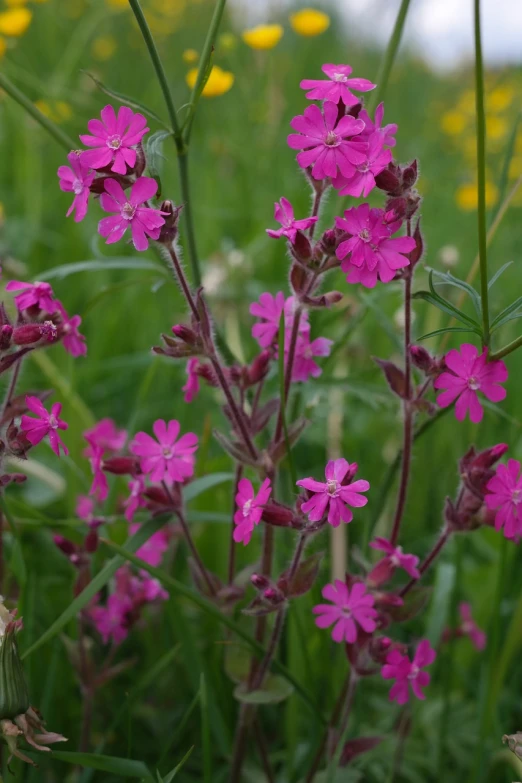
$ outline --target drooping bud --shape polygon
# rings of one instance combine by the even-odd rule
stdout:
[[[98,534],[95,529],[91,529],[85,537],[84,541],[84,545],[85,551],[89,553],[93,553],[97,551],[99,540]]]
[[[319,308],[330,307],[340,302],[344,296],[340,291],[332,291],[315,297],[306,295],[303,297],[301,301],[311,307]]]
[[[280,527],[286,527],[291,526],[295,516],[294,512],[291,508],[275,502],[270,502],[263,507],[261,519],[268,524]]]
[[[313,252],[311,243],[307,236],[301,231],[297,231],[294,243],[291,245],[292,254],[298,262],[306,266],[312,258]]]
[[[253,574],[250,579],[251,583],[257,590],[262,591],[266,590],[270,584],[270,580],[265,576],[258,574]]]
[[[163,215],[165,222],[161,229],[158,241],[164,244],[171,244],[176,238],[178,234],[178,229],[179,217],[183,207],[181,206],[176,207],[171,200],[166,200],[161,203],[160,209]]]
[[[389,387],[394,393],[402,399],[405,399],[407,395],[407,380],[404,372],[392,362],[374,357],[374,361],[379,365],[383,372]]]
[[[138,475],[141,471],[140,464],[138,458],[127,456],[117,456],[102,461],[102,470],[109,473],[119,475]]]
[[[272,356],[270,351],[264,349],[253,361],[247,369],[247,379],[248,385],[254,385],[260,382],[265,377],[268,372]]]
[[[53,536],[53,540],[56,546],[69,558],[77,553],[77,548],[75,544],[71,541],[60,535],[57,534]]]
[[[427,375],[431,374],[435,364],[435,360],[423,346],[413,345],[410,348],[410,354],[413,365],[422,371]]]
[[[418,166],[416,158],[412,163],[405,167],[402,174],[403,184],[404,188],[411,189],[416,182],[418,177]]]
[[[13,332],[13,328],[10,324],[6,324],[1,327],[0,332],[0,350],[6,350],[10,347],[11,343],[11,339]]]

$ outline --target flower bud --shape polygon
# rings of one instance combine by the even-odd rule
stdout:
[[[330,256],[334,256],[338,242],[338,232],[334,229],[327,229],[323,234],[318,244],[325,255]]]
[[[6,324],[1,327],[0,332],[0,350],[5,350],[9,348],[11,344],[11,339],[13,332],[13,328],[10,324]]]
[[[28,345],[39,342],[42,338],[42,324],[32,324],[24,324],[15,328],[12,334],[12,341],[17,345]]]
[[[137,178],[141,177],[146,167],[146,158],[143,147],[141,142],[135,147],[136,151],[136,159],[133,171]]]
[[[135,475],[141,472],[140,464],[138,458],[127,456],[117,456],[102,461],[102,470],[109,473],[119,475]]]
[[[261,517],[263,521],[274,526],[286,527],[291,526],[294,518],[294,511],[290,508],[281,504],[273,502],[268,502],[263,508]]]
[[[410,348],[410,354],[412,362],[415,367],[423,371],[426,375],[430,374],[434,366],[434,359],[424,347],[416,345],[412,345]]]
[[[321,308],[324,307],[328,308],[336,304],[342,300],[344,295],[338,291],[332,291],[315,297],[306,295],[302,297],[301,301],[311,307]]]
[[[378,188],[388,193],[393,194],[399,189],[401,183],[398,171],[398,167],[391,163],[390,163],[387,168],[375,176],[375,181]]]
[[[275,587],[268,587],[263,593],[263,598],[269,603],[273,605],[278,605],[284,602],[285,598],[284,594],[280,590]]]
[[[313,254],[311,242],[302,231],[297,231],[294,243],[292,245],[292,255],[302,264],[307,265],[312,258]]]
[[[172,326],[171,330],[174,335],[183,342],[184,342],[190,345],[196,345],[198,342],[198,337],[195,331],[189,327],[183,324],[179,324]]]
[[[91,529],[85,537],[84,541],[84,545],[85,551],[89,553],[93,553],[97,550],[98,546],[99,538],[97,533],[95,529]]]
[[[389,581],[394,572],[395,569],[390,557],[385,557],[377,562],[367,577],[367,583],[369,587],[379,587],[383,584]]]
[[[256,589],[261,591],[267,589],[270,585],[270,580],[266,577],[262,575],[258,574],[253,574],[250,580],[252,584]]]
[[[418,176],[418,166],[416,158],[410,165],[404,168],[402,176],[403,180],[403,186],[408,189],[412,188],[417,180]]]
[[[179,217],[183,207],[181,206],[176,207],[171,200],[164,200],[160,206],[160,210],[163,214],[165,222],[161,229],[158,241],[164,244],[171,244],[176,238],[178,234],[178,229]]]
[[[70,557],[77,553],[77,548],[75,544],[71,541],[62,536],[57,534],[53,536],[53,540],[55,544],[66,556]]]
[[[247,371],[248,381],[249,385],[254,385],[260,382],[266,375],[269,369],[271,358],[271,354],[269,350],[264,350],[254,359]]]

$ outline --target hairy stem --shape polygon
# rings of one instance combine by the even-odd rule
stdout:
[[[193,282],[196,287],[200,286],[202,282],[198,255],[190,189],[188,170],[188,149],[178,154],[178,166],[179,170],[181,191],[184,208],[182,216],[185,222],[188,252],[192,271]]]
[[[12,402],[20,372],[22,362],[21,358],[14,366],[11,375],[10,381],[3,404],[2,409],[2,415],[3,417],[7,414]]]

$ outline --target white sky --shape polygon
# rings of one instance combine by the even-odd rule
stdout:
[[[425,57],[433,67],[443,69],[452,68],[473,55],[473,0],[411,0],[403,43],[409,45]],[[482,25],[483,45],[486,62],[490,64],[522,63],[522,0],[482,0]],[[345,18],[347,27],[357,34],[385,44],[390,35],[400,0],[333,0],[329,3],[322,0],[301,0],[300,6],[330,9],[337,6]],[[295,4],[288,0],[229,0],[240,14],[243,22],[255,23],[272,21],[277,9]]]

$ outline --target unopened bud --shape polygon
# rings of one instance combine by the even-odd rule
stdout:
[[[141,472],[139,460],[134,457],[126,456],[116,456],[102,461],[102,469],[103,471],[118,475],[128,475],[126,474],[135,475]]]
[[[281,603],[286,599],[281,591],[274,587],[270,587],[263,592],[263,598],[271,604],[276,605]]]
[[[253,574],[250,579],[252,584],[256,589],[261,591],[267,589],[270,585],[270,580],[266,577],[262,575],[258,574]]]
[[[160,243],[169,244],[175,240],[178,234],[178,227],[179,217],[183,207],[181,206],[176,207],[171,200],[164,200],[160,206],[160,210],[163,214],[165,222],[161,228],[160,235],[158,240]]]
[[[13,332],[13,328],[10,324],[6,324],[1,327],[0,332],[0,350],[5,350],[9,348],[11,344],[11,339]]]
[[[172,327],[171,331],[177,338],[186,343],[190,345],[195,345],[198,341],[197,335],[194,330],[187,326],[183,324],[177,324]]]
[[[271,358],[271,354],[269,350],[264,350],[255,358],[248,369],[248,382],[252,385],[256,384],[262,380],[266,375],[269,369]]]
[[[263,507],[262,514],[262,520],[265,522],[274,526],[285,527],[291,526],[295,515],[293,509],[278,503],[268,503]]]
[[[417,180],[418,176],[418,167],[417,160],[415,160],[403,170],[403,186],[409,190],[414,185]]]
[[[397,172],[397,167],[390,163],[389,166],[377,175],[375,177],[375,181],[378,188],[386,192],[391,194],[397,191],[400,186],[400,179]]]
[[[17,345],[27,345],[39,342],[42,338],[42,324],[24,324],[15,328],[12,334],[12,340]]]
[[[434,359],[424,347],[416,345],[412,345],[410,348],[410,354],[413,365],[421,370],[426,374],[430,374],[434,366]]]
[[[295,239],[292,245],[292,253],[299,262],[305,265],[312,259],[313,253],[311,242],[302,231],[297,231]]]
[[[75,544],[71,541],[62,536],[57,534],[53,536],[53,540],[55,544],[66,556],[70,557],[77,553],[77,548]]]
[[[98,535],[95,529],[91,529],[85,537],[84,542],[84,547],[86,552],[90,553],[94,553],[97,549],[99,540]]]

